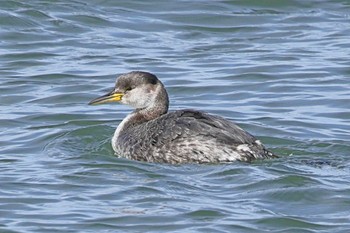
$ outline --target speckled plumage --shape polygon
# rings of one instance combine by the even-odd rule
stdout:
[[[246,132],[236,125],[220,117],[211,115],[206,113],[192,110],[180,110],[178,111],[170,112],[150,121],[126,128],[114,142],[114,147],[117,153],[130,159],[152,162],[181,163],[207,163],[230,162],[237,160],[244,161],[250,161],[257,158],[267,158],[272,156],[272,153],[266,150],[256,138]]]
[[[168,96],[162,83],[152,74],[145,72],[131,72],[120,76],[117,80],[116,86],[112,93],[124,93],[120,102],[133,106],[137,109],[127,116],[117,128],[112,141],[112,145],[117,155],[131,159],[150,162],[161,162],[174,164],[183,163],[215,163],[239,161],[249,161],[256,159],[271,158],[275,156],[262,145],[260,141],[233,123],[221,117],[194,110],[180,110],[167,113],[168,107]]]

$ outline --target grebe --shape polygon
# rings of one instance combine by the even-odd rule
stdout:
[[[131,159],[150,162],[161,162],[174,164],[185,163],[218,163],[238,161],[250,161],[256,159],[272,158],[277,156],[265,148],[259,140],[233,123],[219,116],[212,115],[201,111],[193,110],[179,110],[168,113],[169,100],[168,95],[161,81],[154,75],[148,72],[136,71],[120,75],[117,79],[115,87],[110,93],[92,100],[89,104],[93,105],[110,102],[118,102],[132,106],[135,110],[126,117],[119,125],[116,130],[112,139],[112,146],[117,155]]]

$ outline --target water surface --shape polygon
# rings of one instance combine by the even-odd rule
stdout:
[[[176,1],[52,1],[44,0],[24,1],[2,0],[0,6],[0,219],[0,232],[268,232],[350,232],[350,172],[348,159],[350,148],[350,67],[350,24],[349,19],[350,3],[346,1]],[[237,123],[260,139],[281,158],[274,160],[216,165],[172,165],[144,163],[115,157],[109,141],[115,128],[131,109],[125,106],[118,105],[88,106],[87,102],[113,88],[116,75],[130,70],[143,70],[155,73],[167,87],[171,102],[170,109],[193,108],[221,115]]]

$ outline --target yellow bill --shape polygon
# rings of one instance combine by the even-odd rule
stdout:
[[[89,105],[94,105],[107,103],[112,102],[117,102],[121,100],[124,94],[120,92],[114,92],[114,91],[99,97],[89,102]]]

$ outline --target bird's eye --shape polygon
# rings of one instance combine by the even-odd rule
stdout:
[[[127,92],[133,89],[130,87],[128,87],[124,90]]]

